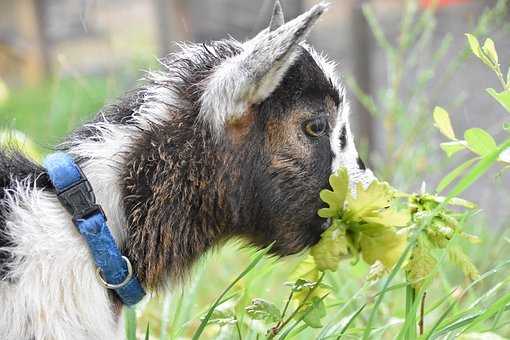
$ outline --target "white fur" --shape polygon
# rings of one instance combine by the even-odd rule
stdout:
[[[336,68],[337,66],[335,62],[328,60],[324,54],[317,52],[313,47],[303,42],[302,45],[310,54],[329,80],[337,90],[341,99],[343,96],[343,103],[339,108],[330,138],[331,149],[334,156],[332,164],[332,171],[335,172],[341,167],[345,167],[349,174],[351,185],[357,182],[361,182],[365,186],[371,183],[375,178],[373,172],[368,168],[364,170],[360,169],[357,162],[359,156],[355,146],[354,139],[351,131],[349,119],[350,111],[350,106],[345,94],[345,90],[337,74]],[[342,128],[345,124],[346,130],[346,145],[342,151],[340,143],[340,136]]]
[[[172,117],[168,109],[172,105],[178,102],[178,98],[170,87],[162,85],[153,85],[148,88],[146,94],[145,101],[134,115],[134,119],[139,127],[143,129],[149,129],[151,124],[160,125],[169,121]],[[174,82],[175,80],[167,76],[166,81]],[[152,77],[157,78],[156,73],[151,73]]]
[[[97,281],[93,262],[86,244],[72,223],[70,217],[53,194],[29,186],[24,182],[18,182],[16,188],[7,192],[7,200],[10,210],[6,225],[9,236],[16,240],[15,246],[9,249],[15,257],[9,276],[14,282],[0,281],[0,300],[2,304],[0,311],[0,322],[1,338],[5,340],[34,339],[40,340],[61,339],[122,339],[122,320],[114,320],[107,292]]]
[[[350,127],[349,120],[350,106],[345,97],[343,103],[341,106],[337,116],[336,122],[330,137],[331,150],[332,150],[334,157],[332,165],[332,171],[334,172],[344,166],[348,172],[351,185],[352,183],[360,182],[366,186],[375,179],[374,175],[370,169],[363,170],[359,168],[357,162],[358,154],[354,143],[354,139]],[[345,124],[346,130],[346,139],[347,143],[342,151],[340,141],[340,136],[342,128]]]
[[[9,238],[15,240],[15,247],[8,249],[16,259],[8,276],[14,280],[0,282],[0,300],[2,304],[0,311],[0,330],[7,333],[1,334],[0,339],[4,340],[26,339],[34,335],[36,340],[45,339],[124,339],[122,316],[119,321],[114,319],[106,289],[99,284],[95,275],[95,266],[86,242],[73,225],[71,217],[53,194],[34,187],[29,187],[25,181],[17,183],[16,188],[8,191],[7,203],[10,211],[7,221],[6,228]],[[120,183],[120,167],[133,142],[140,132],[139,128],[105,122],[93,124],[100,132],[92,138],[70,144],[69,152],[76,157],[87,158],[81,165],[94,190],[97,201],[104,209],[110,229],[118,244],[122,245],[125,239],[126,218],[124,212]],[[149,122],[144,120],[148,111],[141,111],[137,119],[140,126],[149,126]],[[159,106],[151,107],[156,117],[164,117],[163,112],[155,113]],[[154,118],[151,123],[160,122]]]

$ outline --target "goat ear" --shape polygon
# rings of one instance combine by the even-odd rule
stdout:
[[[284,24],[284,15],[280,0],[276,0],[273,9],[272,15],[269,26],[269,31],[273,31],[278,28]]]
[[[210,125],[220,135],[226,123],[234,122],[248,113],[250,106],[260,103],[268,97],[280,83],[286,72],[295,60],[299,53],[298,46],[306,37],[317,20],[326,9],[327,5],[322,3],[315,6],[305,13],[273,30],[264,30],[252,39],[243,44],[243,51],[234,57],[228,59],[218,66],[209,79],[201,99],[201,106],[199,118]]]

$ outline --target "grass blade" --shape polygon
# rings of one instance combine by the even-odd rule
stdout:
[[[434,339],[435,339],[440,337],[450,332],[465,326],[470,325],[479,317],[480,317],[488,310],[485,310],[485,311],[477,313],[474,315],[464,318],[459,321],[445,327],[438,331],[438,332],[429,338]],[[510,304],[503,307],[503,311],[510,311]]]
[[[482,158],[457,184],[450,192],[447,197],[450,198],[458,196],[464,191],[468,188],[492,166],[497,160],[502,151],[510,147],[510,140],[507,140],[499,146],[499,147]]]
[[[472,158],[454,169],[444,177],[443,178],[437,186],[436,188],[436,192],[440,193],[442,191],[452,182],[457,178],[467,169],[472,166],[474,162],[475,162],[480,158]]]
[[[125,312],[126,332],[126,336],[127,340],[137,340],[136,335],[136,310],[133,308],[125,308]]]
[[[481,323],[496,315],[501,312],[506,310],[506,308],[510,307],[510,292],[499,299],[488,308],[481,314],[476,317],[469,325],[465,330],[466,331],[471,330],[477,326]]]
[[[339,336],[338,336],[337,340],[340,340],[344,335],[350,326],[353,322],[364,309],[366,306],[366,304],[363,304],[361,307],[352,314],[348,321],[345,325],[340,332]]]
[[[149,340],[150,338],[150,326],[148,322],[146,329],[145,337],[144,338],[145,340]]]
[[[251,263],[244,269],[242,273],[238,275],[234,281],[225,289],[209,309],[206,315],[202,321],[199,327],[193,335],[192,340],[196,340],[199,339],[205,328],[209,320],[217,306],[219,305],[223,298],[235,285],[239,281],[253,269],[260,261],[263,257],[270,249],[272,246],[272,245],[258,252],[257,256],[253,259]]]

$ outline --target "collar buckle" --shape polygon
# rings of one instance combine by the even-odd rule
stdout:
[[[80,172],[82,176],[80,180],[70,186],[58,191],[57,194],[58,199],[65,208],[72,216],[74,221],[82,220],[91,215],[98,212],[105,216],[104,212],[100,205],[96,204],[96,199],[91,185],[81,171]]]

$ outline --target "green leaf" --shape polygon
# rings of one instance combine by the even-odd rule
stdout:
[[[479,58],[481,58],[481,50],[480,45],[478,40],[474,35],[467,33],[465,34],[468,40],[468,43],[471,49],[472,53],[476,55]]]
[[[473,320],[469,323],[465,331],[468,331],[477,327],[483,322],[489,319],[503,310],[507,310],[508,306],[510,302],[510,293],[506,293],[506,294],[493,303]]]
[[[408,225],[411,219],[410,211],[407,209],[397,210],[394,208],[387,208],[379,211],[377,215],[373,216],[368,216],[364,218],[364,221],[377,224],[383,225],[389,227],[404,227]]]
[[[451,183],[458,177],[462,174],[478,160],[478,158],[473,158],[460,165],[445,176],[436,187],[436,192],[441,192]]]
[[[335,175],[330,176],[329,180],[330,184],[334,191],[337,196],[340,205],[342,205],[348,192],[348,173],[346,168],[342,168],[337,171]]]
[[[451,124],[450,118],[448,112],[444,109],[440,107],[436,107],[433,112],[433,117],[435,122],[435,126],[439,129],[442,134],[451,140],[455,140],[455,134]]]
[[[215,309],[208,319],[206,323],[210,325],[213,324],[217,325],[221,327],[227,325],[235,324],[237,321],[232,311],[227,309],[223,310]],[[204,320],[206,318],[204,317],[200,319]]]
[[[392,268],[398,260],[406,246],[407,235],[403,229],[397,232],[392,228],[374,224],[360,226],[361,237],[360,235],[360,244],[363,260],[369,264],[373,264],[378,260],[388,269]]]
[[[341,258],[348,255],[347,241],[345,229],[339,225],[340,221],[334,221],[336,222],[321,235],[321,240],[311,248],[310,253],[313,257],[316,264],[319,270],[323,271],[327,270],[336,271]]]
[[[498,160],[506,163],[510,163],[510,148],[508,148],[501,152],[501,154],[499,156]]]
[[[492,62],[484,53],[484,52],[480,46],[480,44],[478,40],[475,36],[470,34],[466,34],[467,40],[468,38],[468,43],[471,49],[472,53],[476,56],[484,63],[492,69],[494,69],[494,66]]]
[[[254,320],[261,320],[270,323],[279,321],[281,317],[281,313],[276,305],[270,302],[259,298],[257,298],[252,300],[251,304],[245,308],[246,311],[249,317]]]
[[[487,38],[482,48],[482,50],[484,53],[490,60],[494,65],[498,65],[499,64],[499,60],[493,39]]]
[[[504,107],[506,111],[510,112],[510,90],[506,90],[499,93],[490,87],[489,89],[485,90]]]
[[[341,209],[339,204],[335,196],[336,196],[334,192],[326,189],[320,191],[320,196],[321,200],[329,205],[329,207],[327,208],[323,208],[319,209],[318,214],[320,217],[324,218],[328,218],[337,217],[340,213]]]
[[[327,208],[323,208],[318,211],[318,214],[320,217],[327,218],[339,217],[344,207],[345,199],[349,189],[348,176],[347,170],[344,168],[340,168],[336,173],[331,175],[329,179],[330,185],[333,191],[325,189],[320,192],[320,196],[321,200],[330,206]]]
[[[320,297],[314,296],[311,300],[310,306],[304,310],[305,315],[303,321],[309,326],[313,328],[322,328],[321,319],[324,318],[327,314],[326,308],[324,302]],[[295,316],[299,317],[299,313]]]
[[[446,153],[447,157],[451,157],[452,156],[456,153],[458,152],[466,149],[467,145],[465,141],[453,141],[451,142],[446,142],[440,143],[440,148]]]
[[[316,265],[313,257],[309,255],[302,261],[298,265],[294,271],[290,276],[291,280],[296,281],[290,285],[293,292],[293,300],[299,305],[303,303],[311,289],[314,289],[310,298],[317,296],[322,296],[328,293],[330,288],[325,285],[321,284],[318,287],[314,288],[321,277],[321,273]]]
[[[485,156],[497,149],[497,145],[495,141],[491,135],[484,130],[480,128],[472,128],[465,131],[464,136],[470,150],[481,156]]]
[[[510,123],[504,123],[503,125],[503,129],[510,132]]]
[[[374,181],[365,189],[362,184],[358,182],[356,185],[356,196],[348,195],[346,199],[346,206],[353,221],[358,221],[370,216],[376,216],[380,210],[388,207],[393,199],[393,194],[394,192],[388,184],[380,181]]]
[[[304,280],[308,282],[315,282],[319,279],[320,275],[313,257],[308,255],[304,260],[299,263],[292,274],[290,276],[290,280],[296,281],[300,279]]]
[[[426,240],[422,236],[417,238],[417,243],[411,253],[409,260],[405,266],[406,275],[409,282],[416,290],[422,289],[427,282],[426,282],[430,275],[434,273],[437,261],[431,253],[431,249]]]

